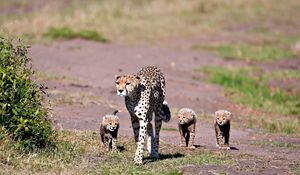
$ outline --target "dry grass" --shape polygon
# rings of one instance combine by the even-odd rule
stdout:
[[[233,159],[227,159],[226,157],[227,153],[220,154],[216,152],[205,150],[200,150],[185,152],[172,144],[172,149],[168,149],[171,145],[161,144],[164,154],[161,154],[161,159],[157,161],[153,161],[150,159],[146,159],[144,165],[140,166],[135,166],[133,163],[133,157],[135,149],[135,144],[132,138],[124,137],[121,136],[118,143],[119,151],[115,152],[108,152],[100,146],[99,141],[98,134],[94,132],[59,132],[57,145],[55,148],[51,148],[42,151],[24,154],[15,149],[14,145],[0,133],[0,174],[29,174],[38,173],[73,174],[138,174],[142,173],[151,174],[167,174],[171,173],[180,174],[179,165],[188,165],[192,164],[196,166],[205,165],[215,165],[233,163]]]
[[[0,131],[0,174],[150,174],[182,174],[186,167],[194,167],[199,170],[211,166],[211,171],[218,170],[216,171],[226,170],[226,168],[230,168],[241,174],[249,172],[258,174],[265,170],[265,167],[273,166],[270,161],[270,157],[259,156],[250,155],[242,153],[235,153],[224,151],[216,151],[203,148],[198,148],[194,150],[188,150],[162,142],[160,146],[160,160],[155,160],[149,159],[147,154],[145,154],[145,164],[139,166],[133,165],[133,158],[136,147],[133,138],[119,136],[118,145],[119,150],[116,152],[108,152],[100,146],[98,133],[94,132],[78,132],[64,131],[58,133],[58,139],[56,147],[45,150],[24,154],[17,150],[12,142],[4,135]],[[296,162],[289,167],[289,171],[299,172],[299,163]],[[288,145],[286,145],[291,149],[297,149]]]
[[[293,0],[288,0],[283,3],[279,0],[255,0],[251,1],[235,0],[223,1],[219,0],[203,1],[193,0],[188,3],[183,1],[178,0],[146,1],[131,0],[121,1],[113,0],[95,1],[97,0],[83,1],[76,0],[66,3],[59,1],[55,1],[43,5],[30,11],[15,15],[4,13],[0,19],[2,32],[4,35],[21,36],[26,40],[33,41],[45,41],[43,35],[50,27],[68,27],[75,30],[83,30],[87,29],[96,31],[102,33],[113,41],[132,43],[156,43],[168,38],[184,36],[203,35],[224,32],[224,27],[239,28],[244,28],[250,26],[252,32],[261,33],[267,31],[273,30],[275,25],[279,33],[286,28],[292,28],[297,29],[299,26],[299,1]],[[17,8],[17,7],[7,4],[6,7]],[[32,7],[36,2],[32,0]],[[231,30],[226,32],[232,33]],[[28,6],[27,2],[24,6]]]

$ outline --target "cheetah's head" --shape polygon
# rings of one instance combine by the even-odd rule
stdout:
[[[226,110],[219,110],[215,112],[215,119],[218,125],[223,126],[221,125],[227,124],[230,120],[231,114],[232,113]]]
[[[131,75],[122,75],[120,76],[115,76],[115,82],[117,90],[117,95],[122,96],[128,96],[133,90],[139,86],[140,82],[140,78],[139,76]]]
[[[179,124],[187,124],[191,123],[194,119],[195,118],[194,114],[188,111],[182,112],[183,111],[179,112],[177,116],[178,116],[178,120]]]
[[[119,118],[115,115],[107,115],[105,116],[104,116],[102,121],[102,125],[104,125],[106,129],[112,132],[116,130],[119,126]]]

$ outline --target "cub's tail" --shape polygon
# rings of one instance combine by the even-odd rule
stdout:
[[[118,112],[122,112],[119,110],[115,110],[113,113],[113,115],[116,115]]]
[[[166,101],[164,101],[162,105],[162,112],[161,117],[162,115],[162,120],[165,122],[169,122],[171,118],[171,113],[168,105]]]

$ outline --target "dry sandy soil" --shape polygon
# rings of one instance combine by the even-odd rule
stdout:
[[[120,44],[104,44],[79,40],[74,40],[65,42],[55,43],[47,46],[41,45],[33,45],[29,51],[33,59],[34,68],[40,73],[38,77],[39,81],[47,86],[54,120],[58,128],[70,130],[88,130],[97,131],[103,114],[111,113],[116,109],[123,110],[119,114],[121,126],[119,134],[133,136],[129,116],[125,108],[124,99],[116,95],[114,84],[114,76],[118,74],[135,73],[142,67],[148,65],[158,65],[166,77],[167,99],[173,113],[183,107],[189,107],[201,114],[207,114],[198,120],[196,140],[196,144],[200,146],[196,149],[209,149],[218,151],[215,147],[215,140],[211,114],[218,109],[229,109],[237,117],[241,111],[225,97],[222,87],[207,83],[203,74],[193,71],[194,68],[204,66],[229,64],[233,66],[242,66],[248,64],[240,61],[225,60],[211,54],[200,51],[191,51],[183,49],[164,49],[140,47],[130,47]],[[231,145],[237,149],[228,150],[233,154],[246,154],[251,156],[238,160],[240,167],[210,166],[184,166],[181,170],[194,174],[215,174],[221,170],[225,173],[234,174],[292,174],[290,167],[295,166],[295,161],[299,160],[300,152],[299,147],[289,148],[262,146],[253,143],[263,140],[279,141],[299,145],[300,141],[299,137],[291,137],[259,134],[253,130],[233,127],[231,133]],[[179,135],[177,131],[170,131],[162,130],[161,141],[173,144],[179,144]],[[178,128],[174,115],[170,122],[163,124],[163,128]],[[241,173],[241,167],[253,170]],[[280,68],[280,61],[276,66]],[[250,155],[261,158],[254,158]],[[271,65],[262,65],[267,67]]]

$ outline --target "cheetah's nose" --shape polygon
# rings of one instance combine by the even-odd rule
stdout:
[[[125,90],[122,89],[117,90],[120,92],[118,93],[121,93]]]

